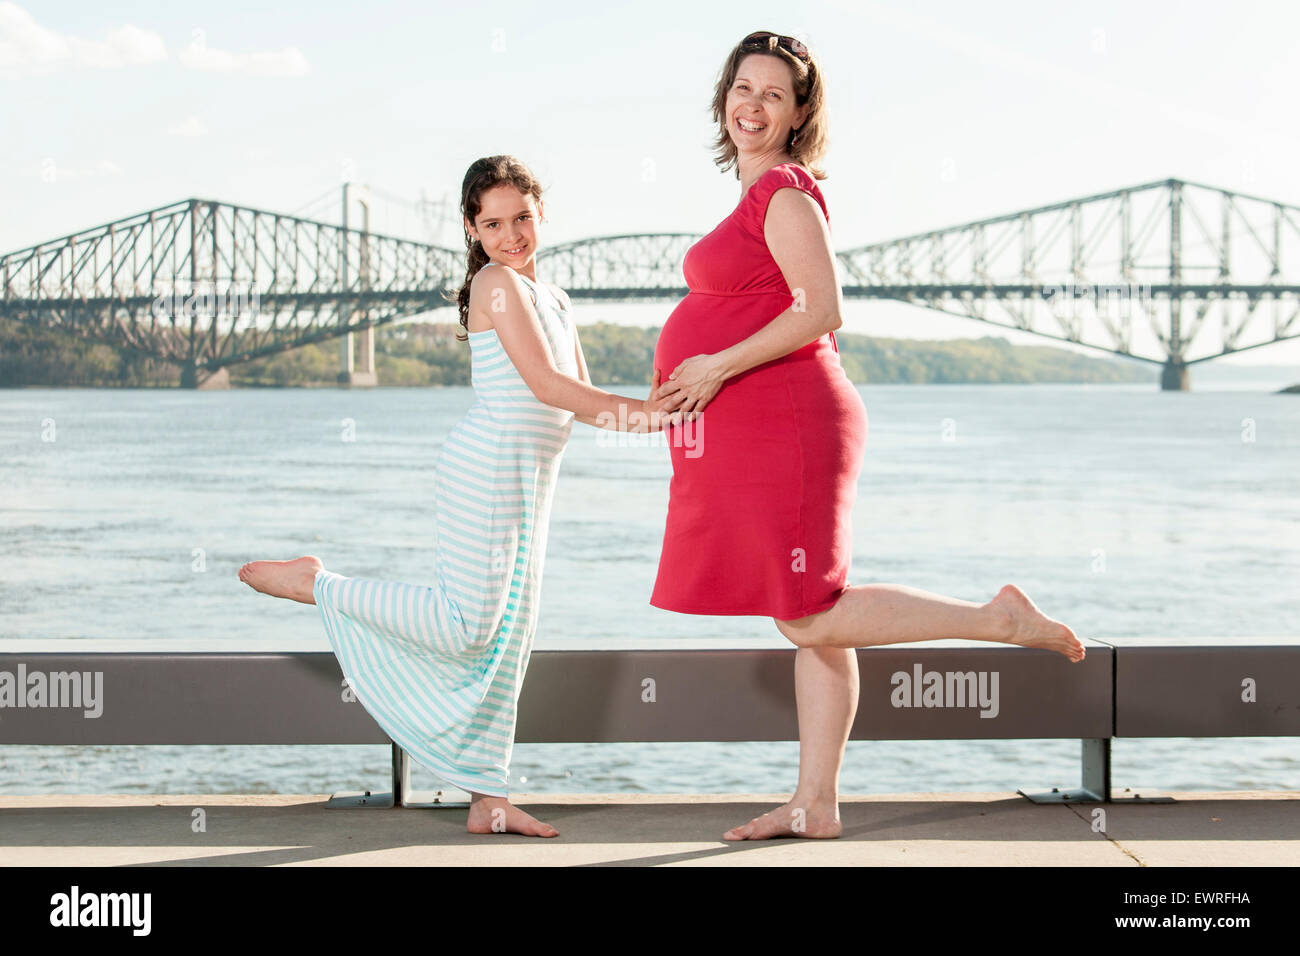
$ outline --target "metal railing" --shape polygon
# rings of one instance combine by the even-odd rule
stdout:
[[[1086,640],[1087,657],[1074,665],[1055,652],[964,640],[860,648],[861,690],[851,740],[1080,739],[1082,781],[1077,789],[1019,793],[1038,803],[1170,799],[1155,792],[1113,796],[1109,753],[1114,738],[1300,736],[1300,638]],[[332,652],[98,653],[0,653],[0,744],[109,745],[367,744],[392,742],[351,693]],[[516,742],[797,741],[792,649],[534,650],[519,704]],[[334,796],[330,806],[424,806],[453,802],[446,791],[418,794],[410,790],[408,756],[393,743],[392,792]]]

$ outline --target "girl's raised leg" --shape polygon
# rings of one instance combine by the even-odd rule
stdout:
[[[259,592],[308,604],[315,604],[313,591],[316,574],[324,566],[316,556],[309,555],[286,561],[274,561],[268,560],[249,562],[242,566],[238,573],[239,579]]]

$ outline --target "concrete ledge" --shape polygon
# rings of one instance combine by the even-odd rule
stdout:
[[[83,795],[0,796],[0,866],[243,865],[287,866],[426,865],[684,865],[798,866],[802,865],[1075,866],[1292,866],[1300,856],[1300,792],[1175,792],[1176,804],[1037,805],[1008,793],[950,793],[853,796],[841,798],[844,837],[834,841],[788,840],[732,844],[721,840],[722,832],[785,801],[789,794],[683,795],[516,794],[514,801],[560,829],[560,836],[547,841],[511,835],[477,836],[464,831],[465,809],[325,809],[326,795]],[[196,808],[204,812],[206,832],[191,832]],[[1092,830],[1096,810],[1105,810],[1105,833]]]

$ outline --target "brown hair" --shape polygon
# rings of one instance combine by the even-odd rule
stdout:
[[[462,183],[461,214],[473,224],[480,212],[483,193],[502,184],[513,185],[521,194],[533,196],[535,202],[541,201],[542,191],[540,183],[530,170],[517,158],[507,155],[497,155],[478,159],[472,163],[466,173]],[[466,230],[467,264],[466,277],[457,297],[461,325],[467,333],[471,283],[474,276],[490,261],[480,241],[472,238]],[[466,342],[468,335],[457,333],[458,340]]]
[[[741,176],[737,161],[738,151],[727,128],[726,100],[743,58],[751,54],[777,56],[790,67],[792,73],[796,107],[807,104],[809,108],[805,121],[797,131],[792,132],[785,149],[796,162],[803,166],[819,181],[828,177],[819,164],[826,151],[828,143],[828,118],[826,114],[822,74],[816,59],[809,50],[807,64],[781,46],[776,35],[767,39],[768,50],[756,50],[742,42],[737,44],[729,54],[720,73],[712,103],[712,114],[719,127],[715,144],[715,164],[725,171],[734,167],[737,179]]]

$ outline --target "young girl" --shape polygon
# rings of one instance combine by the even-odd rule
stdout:
[[[537,623],[539,591],[555,480],[574,417],[585,423],[637,431],[657,430],[672,419],[665,405],[619,396],[592,386],[565,292],[537,280],[538,223],[543,207],[539,182],[520,161],[507,155],[474,161],[463,180],[462,205],[468,251],[467,275],[457,301],[472,355],[472,380],[477,400],[442,445],[434,471],[436,501],[432,585],[352,578],[325,569],[316,556],[244,564],[238,577],[259,592],[316,605],[341,668],[359,701],[398,745],[439,777],[472,793],[467,829],[473,833],[510,832],[551,838],[559,832],[508,802],[508,771],[514,736],[516,706]]]

